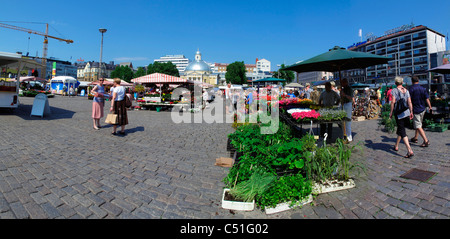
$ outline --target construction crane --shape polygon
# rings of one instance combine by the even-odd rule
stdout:
[[[73,40],[65,39],[48,35],[49,24],[45,22],[46,26],[46,31],[45,33],[21,27],[11,25],[3,23],[0,22],[0,27],[2,27],[10,29],[22,31],[26,32],[30,34],[34,34],[44,36],[43,49],[42,63],[44,67],[41,73],[41,78],[45,79],[46,69],[47,58],[48,46],[48,38],[56,39],[57,40],[66,42],[68,44],[73,43]]]

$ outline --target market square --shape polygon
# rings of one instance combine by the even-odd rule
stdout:
[[[361,142],[362,150],[353,154],[351,160],[362,164],[366,170],[351,172],[356,184],[355,188],[317,196],[312,204],[280,213],[269,215],[258,209],[250,212],[229,211],[221,208],[222,181],[229,169],[213,165],[218,157],[230,157],[227,148],[227,135],[235,130],[228,124],[176,124],[171,122],[169,111],[129,111],[129,125],[126,130],[127,136],[111,136],[110,128],[106,125],[99,131],[93,130],[90,116],[92,103],[84,97],[67,97],[57,96],[49,98],[52,114],[43,118],[29,115],[34,98],[20,97],[21,107],[14,113],[2,112],[1,136],[0,191],[0,218],[130,218],[235,219],[278,218],[293,219],[308,218],[449,218],[448,132],[427,132],[432,143],[428,149],[413,145],[417,157],[408,160],[390,149],[394,140],[392,135],[380,129],[377,120],[354,122],[354,144]],[[426,183],[399,177],[414,167],[438,173]]]

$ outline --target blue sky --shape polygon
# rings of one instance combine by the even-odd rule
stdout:
[[[200,0],[183,1],[175,0],[105,1],[101,0],[89,1],[35,1],[22,0],[19,5],[17,1],[2,1],[0,21],[18,21],[6,23],[44,32],[46,25],[17,22],[37,22],[50,24],[49,35],[73,40],[74,44],[67,44],[53,39],[49,39],[48,56],[73,62],[81,58],[87,61],[99,61],[101,35],[97,29],[102,28],[108,29],[104,36],[103,61],[132,62],[134,66],[146,66],[154,60],[167,54],[182,54],[192,60],[198,47],[207,62],[231,63],[238,60],[253,65],[256,58],[265,58],[272,62],[272,70],[277,70],[276,65],[284,63],[288,65],[320,54],[337,45],[345,47],[359,41],[358,30],[362,29],[364,35],[370,32],[381,37],[385,31],[406,24],[424,25],[446,35],[450,30],[450,0],[380,0],[376,1],[356,0],[289,1],[243,0],[204,1]],[[0,51],[6,52],[27,51],[32,55],[42,55],[43,37],[0,27]]]

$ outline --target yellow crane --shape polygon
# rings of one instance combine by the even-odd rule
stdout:
[[[48,38],[56,39],[57,40],[66,42],[68,44],[73,43],[73,40],[59,38],[54,36],[48,35],[49,24],[45,22],[46,26],[46,31],[45,33],[25,28],[3,23],[0,22],[0,27],[2,27],[10,29],[22,31],[26,32],[30,34],[34,34],[44,36],[43,49],[42,63],[44,67],[41,73],[41,78],[45,79],[46,69],[47,58],[48,46]]]

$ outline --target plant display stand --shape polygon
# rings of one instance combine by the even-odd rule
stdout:
[[[353,188],[357,185],[355,183],[353,179],[348,179],[350,180],[346,181],[332,180],[321,183],[315,183],[313,187],[313,194],[319,194],[326,193],[343,190]]]
[[[255,206],[255,202],[254,200],[251,202],[245,202],[233,201],[225,200],[225,194],[230,191],[230,189],[225,188],[223,192],[222,201],[222,208],[226,209],[244,211],[250,211],[254,210]]]
[[[313,200],[313,199],[312,195],[309,195],[309,196],[302,200],[297,202],[296,203],[292,205],[292,202],[289,202],[277,204],[277,206],[275,207],[267,207],[265,208],[265,212],[267,215],[272,214],[273,214],[285,211],[301,206],[305,205],[312,202]]]

